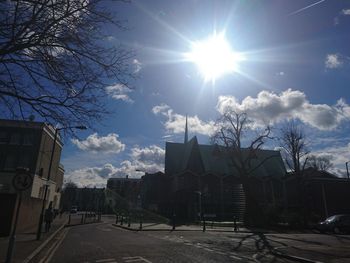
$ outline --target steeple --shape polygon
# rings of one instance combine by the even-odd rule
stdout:
[[[186,113],[186,117],[185,132],[184,143],[187,143],[188,141],[188,122],[187,115]]]

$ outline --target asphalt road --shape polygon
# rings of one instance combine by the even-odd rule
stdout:
[[[263,254],[267,251],[266,246],[263,240],[259,249],[249,249],[250,243],[246,247],[244,238],[235,241],[227,239],[224,235],[198,232],[171,232],[167,231],[159,232],[141,232],[124,230],[113,226],[108,222],[106,223],[92,224],[77,226],[65,229],[52,247],[48,249],[47,258],[41,262],[94,262],[98,263],[129,262],[195,262],[273,262],[292,262],[285,259],[277,258]]]

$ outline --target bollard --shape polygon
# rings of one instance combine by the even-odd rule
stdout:
[[[85,223],[84,222],[84,214],[81,214],[81,224]]]
[[[130,228],[131,223],[130,220],[130,212],[128,215],[128,227]]]
[[[202,231],[205,232],[206,230],[206,222],[204,216],[203,219],[203,227]]]
[[[116,217],[115,224],[118,224],[118,214],[116,214]]]
[[[235,215],[234,220],[234,232],[237,232],[238,228],[237,227],[237,219]]]
[[[142,219],[142,214],[140,214],[140,223],[139,230],[142,230],[142,222],[143,224]]]
[[[176,221],[175,223],[176,215],[174,212],[173,216],[172,220],[173,218],[172,223],[172,231],[174,231],[176,226]]]
[[[68,225],[70,225],[71,221],[71,214],[69,214],[68,221]]]

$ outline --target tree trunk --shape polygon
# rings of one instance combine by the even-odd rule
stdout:
[[[266,219],[262,209],[255,195],[252,186],[253,181],[248,178],[243,178],[242,180],[243,190],[244,188],[245,199],[246,205],[244,217],[244,224],[247,226],[262,226],[266,224]]]

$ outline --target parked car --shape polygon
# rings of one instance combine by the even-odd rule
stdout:
[[[78,209],[78,207],[76,206],[72,206],[70,212],[71,214],[76,213],[77,213]]]
[[[325,220],[321,222],[317,225],[317,229],[322,232],[332,232],[337,234],[342,233],[350,233],[350,215],[334,215],[330,217],[329,217]]]

